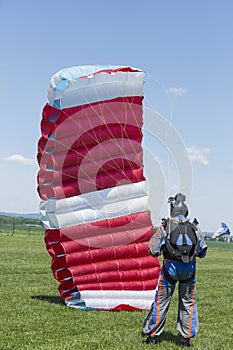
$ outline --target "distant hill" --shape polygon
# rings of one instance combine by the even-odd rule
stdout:
[[[32,219],[39,219],[39,220],[41,219],[41,215],[38,213],[20,213],[8,212],[4,212],[0,211],[0,215],[8,216],[13,217],[20,217]]]

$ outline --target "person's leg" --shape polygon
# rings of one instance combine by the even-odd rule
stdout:
[[[156,339],[160,335],[162,334],[165,325],[167,313],[168,313],[170,302],[175,288],[175,284],[168,282],[164,275],[164,274],[162,269],[156,290],[154,303],[153,305],[153,309],[151,309],[147,317],[147,322],[144,321],[144,327],[143,329],[144,333],[148,334],[148,342],[150,342],[150,338]]]
[[[189,339],[193,337],[197,334],[198,330],[198,317],[196,301],[196,283],[195,278],[193,280],[185,283],[179,282],[179,295],[178,314],[177,327],[178,333],[183,337],[184,346],[189,346]]]

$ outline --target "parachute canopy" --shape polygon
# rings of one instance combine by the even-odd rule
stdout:
[[[45,240],[48,251],[52,257],[52,271],[59,284],[58,288],[61,296],[69,306],[86,309],[106,309],[110,310],[123,309],[148,309],[153,300],[160,268],[158,259],[151,257],[147,251],[147,243],[154,232],[148,202],[148,197],[143,169],[142,139],[143,111],[142,105],[143,97],[142,89],[144,78],[144,72],[136,68],[117,66],[82,66],[63,69],[52,77],[48,91],[48,102],[43,109],[41,124],[41,137],[38,143],[38,192],[41,198],[40,210],[45,231]]]

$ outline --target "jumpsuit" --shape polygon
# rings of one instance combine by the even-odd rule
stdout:
[[[185,339],[189,339],[195,336],[198,331],[198,317],[196,301],[196,262],[195,258],[191,261],[187,263],[170,259],[164,257],[163,262],[155,294],[155,298],[150,310],[143,323],[143,333],[151,337],[158,337],[163,332],[170,303],[175,289],[176,283],[178,283],[178,306],[177,329],[178,333]],[[166,231],[161,224],[149,242],[149,248],[151,256],[159,256],[163,250],[164,251]],[[198,228],[196,234],[200,248],[198,255],[201,258],[205,256],[207,247],[201,235],[201,232]]]

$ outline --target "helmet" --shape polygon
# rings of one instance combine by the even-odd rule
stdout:
[[[187,217],[189,212],[188,213],[188,208],[184,202],[186,198],[182,193],[178,193],[174,196],[176,197],[169,197],[168,201],[170,204],[170,217],[174,218],[177,217],[181,216],[183,217]]]

